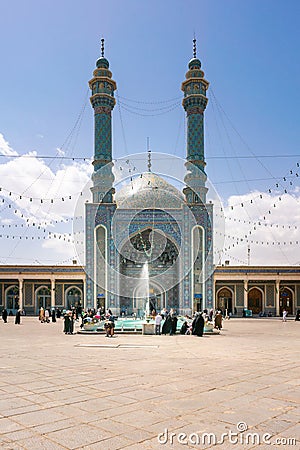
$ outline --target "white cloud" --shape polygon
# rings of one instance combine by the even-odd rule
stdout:
[[[9,143],[5,140],[4,136],[0,132],[0,154],[7,156],[13,156],[18,155],[18,153],[10,147]]]
[[[55,238],[54,235],[51,239],[47,239],[42,243],[42,247],[47,250],[51,250],[55,252],[59,257],[59,259],[62,259],[62,255],[65,260],[73,258],[76,253],[75,250],[74,245],[72,242],[68,242],[68,239],[67,239],[65,234],[59,233],[55,233]],[[69,240],[72,241],[72,239]]]
[[[39,159],[36,152],[31,152],[0,165],[0,177],[2,190],[1,194],[5,198],[6,202],[11,204],[24,214],[24,220],[29,217],[34,221],[60,220],[73,216],[77,197],[89,179],[92,170],[91,165],[85,162],[79,163],[75,161],[68,165],[66,164],[62,165],[55,171],[45,164],[45,160]]]
[[[292,192],[283,194],[267,194],[263,192],[254,192],[241,196],[231,196],[224,211],[225,217],[225,240],[223,250],[222,262],[229,260],[231,265],[248,264],[248,257],[251,265],[292,265],[300,263],[299,249],[300,241],[300,227],[299,188]]]
[[[73,217],[75,213],[77,200],[89,181],[93,166],[88,162],[71,161],[70,163],[59,164],[61,160],[44,160],[38,157],[36,150],[9,160],[0,165],[0,175],[1,199],[5,201],[0,203],[1,224],[6,225],[13,224],[11,228],[5,230],[5,239],[1,237],[1,262],[12,262],[15,256],[17,262],[25,261],[30,263],[37,259],[46,264],[51,261],[66,262],[76,254],[73,244],[65,237],[72,233]],[[0,143],[2,154],[18,155],[0,135]],[[57,238],[49,239],[48,233],[55,230]],[[90,191],[85,189],[86,193],[91,197]],[[43,224],[42,228],[37,226]]]

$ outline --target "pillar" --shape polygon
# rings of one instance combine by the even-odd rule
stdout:
[[[275,312],[276,316],[280,316],[280,280],[276,280],[275,291],[275,306],[276,310]]]
[[[19,309],[23,310],[23,279],[21,278],[18,279],[19,283]]]
[[[51,309],[55,308],[55,279],[51,279]]]
[[[83,281],[83,293],[82,304],[82,308],[85,310],[87,308],[86,303],[86,278],[84,278]]]
[[[248,309],[248,280],[244,280],[244,309]]]

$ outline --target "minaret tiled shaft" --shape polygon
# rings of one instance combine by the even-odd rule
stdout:
[[[206,179],[205,168],[204,145],[204,113],[208,100],[206,96],[206,91],[209,85],[208,81],[204,79],[204,73],[201,69],[201,61],[195,57],[189,63],[189,69],[186,75],[186,79],[182,84],[181,88],[184,93],[182,104],[186,112],[187,120],[187,167],[190,173],[185,179],[188,185],[196,189],[200,195],[200,199],[204,204],[206,193],[205,183]],[[189,195],[189,202],[194,203]]]
[[[189,64],[189,69],[186,75],[186,79],[182,84],[181,88],[184,93],[184,97],[182,104],[186,112],[187,118],[187,160],[192,162],[204,171],[205,162],[204,157],[204,113],[208,100],[206,96],[206,91],[209,85],[209,84],[204,78],[204,73],[201,69],[201,64],[198,58],[193,58]]]
[[[93,179],[94,185],[92,189],[93,195],[93,202],[98,203],[102,201],[110,203],[114,192],[112,186],[114,179],[111,169],[112,163],[112,132],[111,113],[116,102],[114,96],[114,92],[117,88],[116,83],[112,78],[112,74],[109,68],[109,63],[107,59],[102,56],[96,62],[96,68],[93,73],[93,77],[89,82],[89,86],[92,91],[92,95],[90,99],[94,112],[94,162],[93,160],[94,170]],[[101,174],[97,176],[97,172],[101,169]],[[104,169],[102,169],[104,166],[108,166]],[[102,55],[104,50],[102,48]]]

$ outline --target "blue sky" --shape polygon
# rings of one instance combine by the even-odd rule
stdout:
[[[181,105],[181,86],[192,51],[192,40],[195,32],[197,39],[197,53],[210,86],[208,93],[209,101],[206,113],[206,142],[207,174],[218,191],[225,205],[240,204],[240,196],[247,196],[248,202],[259,203],[259,192],[277,197],[262,199],[275,203],[285,189],[290,196],[287,200],[286,209],[277,214],[271,214],[277,224],[294,225],[295,218],[285,218],[289,207],[299,210],[298,181],[294,174],[300,160],[299,137],[300,69],[299,54],[300,38],[299,21],[300,5],[298,1],[179,0],[129,1],[61,1],[1,1],[0,47],[1,51],[0,96],[0,132],[18,156],[36,150],[36,155],[54,157],[60,147],[66,156],[81,157],[93,157],[93,115],[88,99],[88,83],[100,52],[100,37],[105,37],[105,52],[118,87],[117,95],[121,102],[115,107],[113,115],[113,149],[115,158],[146,150],[147,136],[153,151],[185,157],[184,114]],[[9,173],[11,177],[2,179],[6,190],[26,189],[26,185],[18,186],[17,173],[12,171],[8,164],[11,159],[1,157],[2,174]],[[66,165],[50,158],[43,161],[55,174],[66,169]],[[19,249],[9,250],[6,243],[3,252],[10,255],[10,259],[21,258]],[[264,203],[257,206],[260,216],[265,216],[270,208]],[[284,263],[297,263],[289,257],[275,260]],[[167,111],[166,105],[172,105],[173,110],[166,114],[151,115]],[[235,259],[244,261],[245,250]],[[54,248],[49,260],[58,258]],[[6,210],[1,212],[1,219],[7,219]],[[40,176],[35,172],[32,178]]]

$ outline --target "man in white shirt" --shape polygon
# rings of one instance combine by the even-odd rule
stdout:
[[[161,327],[162,317],[160,313],[158,313],[155,317],[155,333],[156,335],[160,335],[161,333]]]

